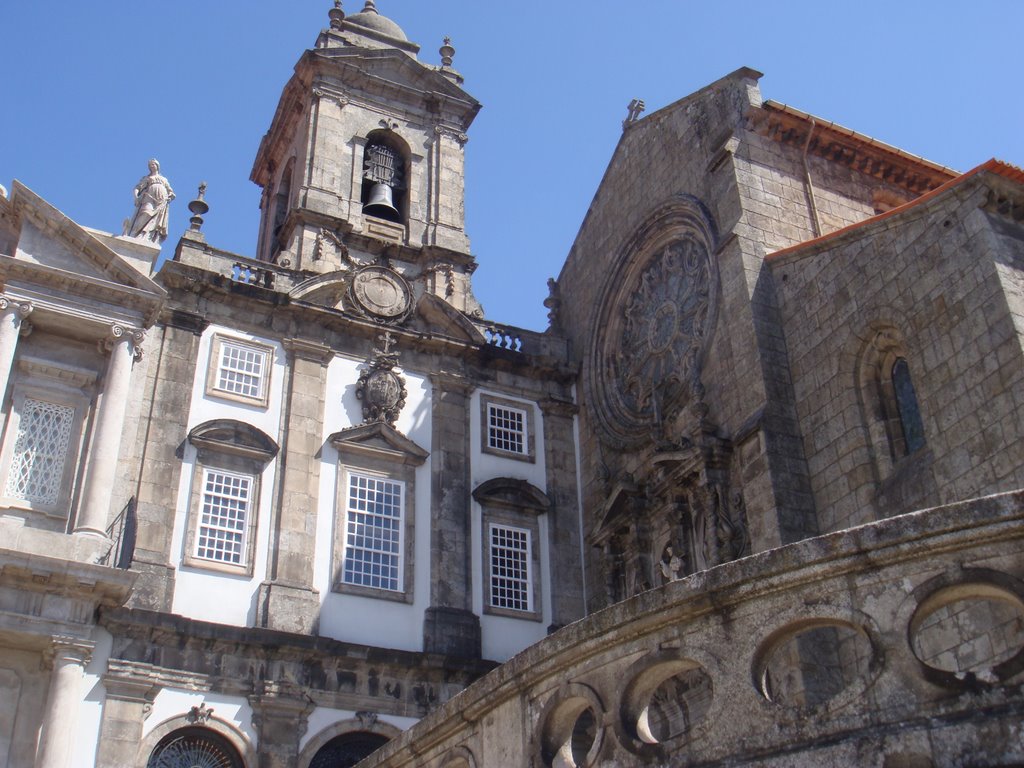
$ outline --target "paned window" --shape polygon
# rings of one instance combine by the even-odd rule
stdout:
[[[493,449],[519,454],[526,454],[526,414],[524,410],[498,405],[490,403],[487,410],[487,434],[488,446]]]
[[[393,591],[402,591],[402,556],[404,483],[398,481],[353,473],[349,475],[346,509],[346,543],[344,557],[343,582],[347,584]]]
[[[4,493],[7,497],[50,505],[55,504],[60,496],[65,464],[67,460],[75,414],[74,408],[25,397],[22,409]]]
[[[214,469],[204,469],[201,517],[196,538],[195,556],[200,559],[235,565],[245,565],[246,551],[246,538],[253,485],[253,477]]]
[[[531,598],[532,591],[530,574],[531,552],[530,530],[497,524],[489,525],[490,577],[490,603],[492,607],[520,611],[532,611]]]
[[[221,352],[217,377],[217,388],[225,392],[258,399],[262,397],[263,376],[266,366],[266,351],[232,342],[224,341],[221,346]]]
[[[216,333],[211,340],[210,364],[207,379],[207,394],[255,405],[266,406],[269,400],[269,390],[273,347],[257,343],[227,337]]]

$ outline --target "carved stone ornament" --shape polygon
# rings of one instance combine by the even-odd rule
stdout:
[[[405,404],[407,395],[404,378],[394,371],[398,361],[399,353],[390,351],[395,339],[389,332],[379,337],[382,343],[380,348],[375,348],[367,369],[363,371],[358,380],[356,394],[363,404],[362,410],[365,423],[384,422],[393,426]]]
[[[407,282],[394,270],[379,266],[369,266],[361,269],[353,275],[350,290],[351,303],[358,311],[376,322],[387,324],[395,324],[405,320],[412,308],[412,292]]]
[[[599,422],[612,443],[631,444],[662,435],[662,425],[674,418],[683,406],[700,398],[702,362],[715,324],[717,305],[717,269],[710,253],[715,239],[711,221],[697,202],[686,197],[655,212],[626,245],[617,266],[609,276],[602,297],[587,374],[587,386],[595,404]]]
[[[186,720],[193,724],[203,724],[208,723],[215,709],[207,706],[203,701],[200,705],[191,707],[190,711],[186,716]]]

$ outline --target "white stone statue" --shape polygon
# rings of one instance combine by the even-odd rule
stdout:
[[[166,239],[168,232],[168,211],[170,201],[174,199],[175,195],[167,179],[160,174],[160,163],[155,159],[151,159],[148,165],[150,173],[141,179],[134,189],[135,211],[131,218],[125,221],[123,235],[160,243]]]
[[[663,577],[666,582],[679,580],[682,576],[681,572],[683,565],[682,559],[674,553],[673,546],[667,546],[664,551],[663,558],[660,563],[660,567]]]

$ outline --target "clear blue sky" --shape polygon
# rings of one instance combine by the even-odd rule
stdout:
[[[763,71],[762,94],[964,172],[992,156],[1024,164],[1024,105],[1018,80],[1024,5],[1020,0],[844,2],[725,2],[569,0],[505,4],[486,0],[378,0],[378,7],[422,46],[421,60],[436,64],[442,36],[451,35],[466,88],[484,104],[467,144],[467,229],[480,266],[473,280],[490,319],[539,330],[546,328],[546,278],[557,274],[617,141],[630,98],[642,98],[653,112],[743,65]],[[0,95],[0,184],[17,178],[81,223],[114,232],[131,210],[131,189],[154,155],[177,191],[166,254],[187,224],[186,205],[201,180],[209,181],[206,236],[217,247],[253,256],[256,239],[258,190],[248,179],[254,154],[296,60],[326,23],[331,0],[186,0],[99,2],[7,0],[0,11],[5,73]],[[343,0],[346,13],[361,11],[363,0]]]

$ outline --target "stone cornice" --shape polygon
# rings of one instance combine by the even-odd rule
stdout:
[[[914,156],[866,136],[826,121],[818,121],[811,116],[773,102],[766,102],[761,108],[750,109],[747,114],[747,129],[779,143],[802,151],[806,144],[808,154],[848,167],[909,191],[916,196],[938,187],[956,177],[956,172]]]

